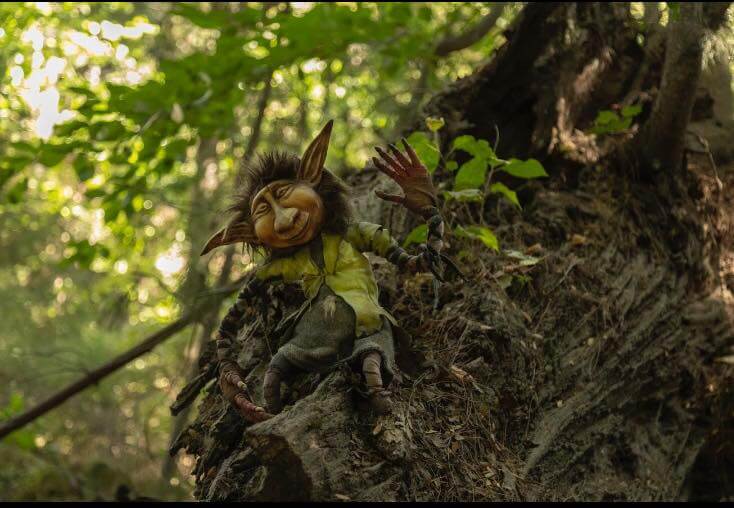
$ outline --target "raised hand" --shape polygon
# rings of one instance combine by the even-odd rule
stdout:
[[[242,376],[237,366],[232,363],[227,363],[222,366],[219,379],[219,384],[225,397],[238,411],[242,415],[244,419],[251,423],[255,423],[269,419],[273,416],[265,411],[265,409],[252,403],[249,399],[247,389]]]
[[[393,144],[388,145],[392,156],[379,147],[375,148],[381,158],[372,157],[372,161],[379,170],[397,183],[401,188],[404,194],[403,196],[376,191],[377,196],[382,199],[403,205],[412,212],[426,219],[434,214],[438,203],[435,190],[429,173],[413,149],[403,137],[402,142],[406,151],[405,155]]]

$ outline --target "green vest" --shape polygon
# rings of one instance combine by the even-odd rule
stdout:
[[[378,302],[378,288],[369,262],[362,252],[371,251],[381,255],[391,246],[396,243],[387,230],[378,225],[361,222],[351,225],[345,238],[332,234],[322,233],[324,267],[323,271],[311,258],[308,245],[303,247],[290,256],[271,260],[256,269],[256,276],[260,279],[282,278],[286,282],[300,282],[305,295],[310,301],[316,297],[322,284],[326,284],[335,294],[339,296],[354,310],[356,317],[356,336],[360,337],[375,333],[382,327],[381,316],[384,316],[394,324],[398,323]]]

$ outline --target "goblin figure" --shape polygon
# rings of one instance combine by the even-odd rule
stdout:
[[[378,303],[378,289],[370,264],[362,252],[374,252],[408,272],[431,271],[439,280],[443,274],[442,261],[449,261],[441,252],[444,227],[431,177],[411,146],[404,139],[405,154],[390,144],[390,154],[376,147],[381,159],[373,158],[374,165],[403,189],[403,196],[375,192],[381,198],[402,205],[425,220],[428,226],[427,242],[419,255],[409,255],[382,225],[351,221],[348,212],[346,186],[324,167],[333,122],[329,121],[300,158],[292,155],[275,153],[267,154],[245,172],[229,224],[209,240],[201,255],[219,246],[240,242],[265,251],[266,259],[254,271],[223,320],[217,334],[217,353],[219,361],[219,383],[224,395],[248,422],[262,421],[282,411],[281,384],[300,371],[325,373],[344,363],[361,369],[371,406],[379,414],[390,412],[391,402],[387,388],[395,372],[393,328],[397,321]],[[289,330],[289,339],[272,358],[263,381],[265,408],[255,405],[248,395],[242,371],[233,357],[232,346],[249,301],[262,290],[264,285],[278,280],[287,283],[299,283],[308,301],[277,328]]]

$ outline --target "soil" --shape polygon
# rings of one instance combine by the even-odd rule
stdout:
[[[590,168],[574,190],[549,182],[528,184],[522,192],[526,203],[522,211],[492,200],[484,214],[500,239],[504,255],[450,236],[451,252],[468,275],[468,282],[452,281],[440,286],[439,308],[434,311],[431,277],[399,274],[387,263],[374,262],[384,301],[411,336],[398,345],[402,379],[395,389],[396,411],[387,417],[374,417],[354,389],[355,375],[341,370],[324,377],[302,376],[289,394],[290,407],[272,420],[248,427],[223,400],[217,386],[211,383],[199,407],[199,416],[174,445],[196,455],[197,498],[208,500],[716,500],[732,498],[731,454],[734,299],[727,283],[734,275],[734,252],[730,232],[734,201],[719,190],[711,168],[691,162],[689,176],[698,196],[697,213],[708,214],[708,231],[698,231],[701,244],[720,242],[722,284],[708,285],[686,265],[682,253],[656,249],[671,236],[640,216],[629,203],[645,189],[621,185],[618,175]],[[280,287],[262,299],[277,305],[241,332],[240,364],[251,371],[248,383],[257,400],[264,368],[278,345],[267,342],[268,331],[299,299],[296,292]],[[717,168],[726,188],[734,182],[733,169]],[[373,185],[370,175],[361,175],[362,185]],[[511,251],[525,253],[524,261]]]

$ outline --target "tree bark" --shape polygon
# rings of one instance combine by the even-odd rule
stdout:
[[[414,88],[410,101],[404,108],[394,128],[394,137],[402,136],[408,128],[417,124],[421,107],[427,94],[430,77],[434,71],[440,59],[446,57],[452,53],[469,47],[478,42],[496,26],[497,22],[509,4],[502,2],[492,3],[490,12],[479,22],[473,27],[457,35],[445,37],[439,41],[432,53],[423,58],[419,64],[420,76]]]
[[[734,370],[721,359],[734,344],[732,296],[717,280],[723,240],[722,217],[709,174],[694,165],[668,185],[630,178],[630,172],[608,170],[620,162],[591,136],[588,145],[578,146],[596,113],[624,99],[636,81],[662,106],[683,88],[670,73],[663,84],[658,71],[673,72],[667,60],[681,62],[697,48],[670,48],[663,61],[651,61],[650,74],[637,81],[636,67],[628,62],[643,55],[621,9],[606,5],[528,4],[508,32],[508,42],[490,63],[435,97],[428,106],[448,121],[441,133],[444,147],[461,133],[493,141],[495,124],[501,133],[500,157],[538,157],[552,178],[523,184],[519,194],[522,211],[493,202],[483,211],[483,219],[501,240],[501,254],[447,234],[450,253],[464,252],[460,262],[470,280],[448,282],[440,287],[438,309],[434,311],[430,278],[401,274],[386,264],[374,262],[383,302],[411,337],[398,336],[398,365],[402,374],[394,389],[395,409],[390,417],[374,417],[353,390],[354,375],[348,370],[298,377],[287,394],[287,410],[269,421],[247,426],[213,385],[201,402],[197,420],[183,432],[171,451],[184,448],[196,457],[196,497],[206,500],[698,500],[734,497],[730,482],[709,473],[710,464],[731,464],[730,448],[720,443],[734,423]],[[299,301],[292,291],[272,286],[239,335],[239,361],[254,399],[261,402],[260,386],[268,361],[279,345],[272,342],[274,327]],[[352,177],[358,209],[362,219],[390,223],[389,209],[368,205],[377,179],[365,172]],[[682,122],[678,115],[658,117],[654,110],[640,115],[641,133],[655,124],[674,140]],[[539,261],[523,267],[508,254],[510,249],[533,254]],[[445,203],[444,216],[452,223],[467,223],[462,210]],[[681,79],[690,85],[696,71],[684,68]],[[624,73],[619,82],[607,82],[614,70]]]
[[[701,72],[704,28],[702,4],[684,3],[680,5],[680,16],[672,21],[667,36],[667,46],[661,86],[650,118],[640,133],[636,156],[645,167],[655,172],[663,170],[670,172],[677,172],[681,166],[683,156],[685,131],[689,121],[695,97],[696,86]]]
[[[218,325],[220,305],[218,306],[205,316],[195,340],[195,348],[192,356],[198,358],[202,353],[207,344],[211,339]],[[174,420],[169,447],[173,444],[185,426],[187,425],[191,409],[191,405],[186,405],[185,407],[172,409]],[[227,250],[225,261],[218,279],[216,287],[224,287],[229,280],[233,263],[233,248],[230,246]],[[164,479],[169,479],[174,469],[175,463],[175,458],[169,455],[165,457],[161,472]],[[187,384],[199,377],[202,372],[199,362],[195,360],[191,365],[186,380]]]
[[[691,116],[702,66],[704,39],[707,30],[720,28],[730,3],[715,3],[707,5],[695,3],[681,3],[678,14],[671,13],[671,21],[667,30],[665,58],[660,88],[649,119],[633,142],[634,159],[642,165],[642,171],[654,174],[664,171],[670,174],[677,174],[682,166],[686,132]]]

